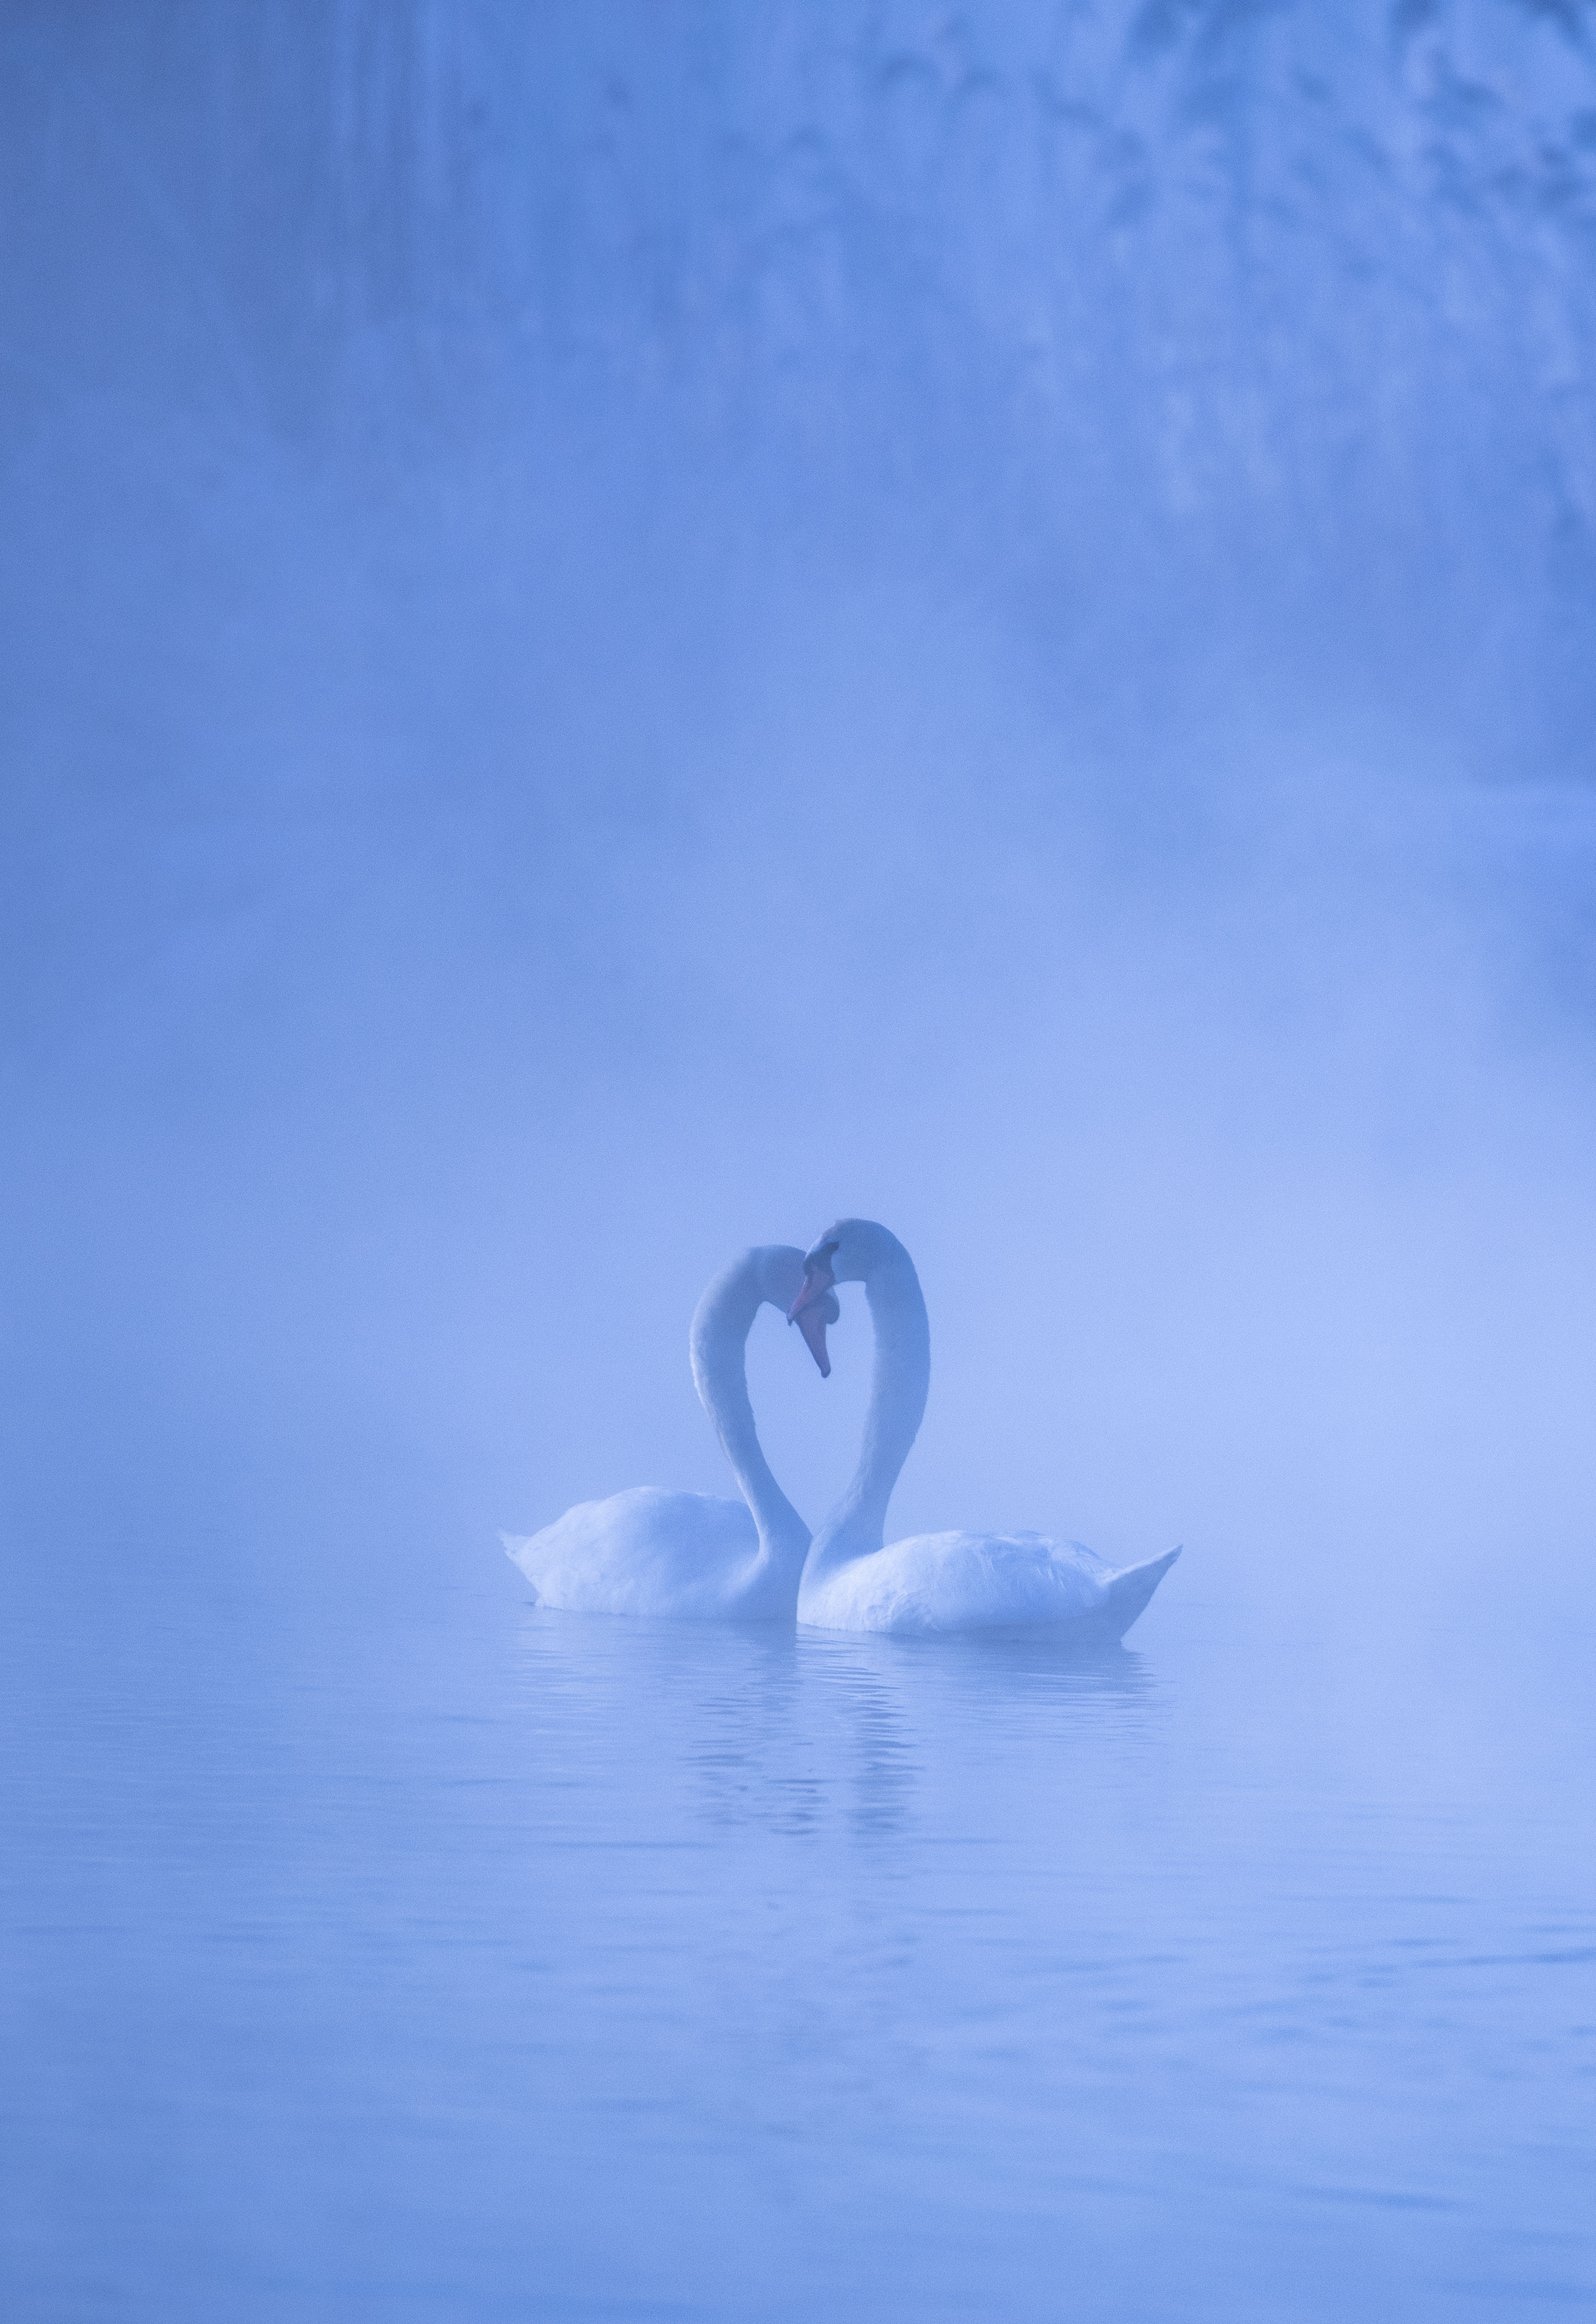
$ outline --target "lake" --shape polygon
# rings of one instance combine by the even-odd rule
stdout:
[[[571,1618],[540,1609],[488,1547],[478,1576],[301,1618],[126,1582],[69,1616],[62,1591],[23,1606],[6,1690],[8,1987],[4,2256],[16,2319],[389,2319],[1492,2317],[1596,2300],[1596,1919],[1587,1629],[1453,1648],[1443,1623],[1397,1639],[1315,1619],[1274,1625],[1210,1593],[1189,1554],[1123,1648],[1082,1655],[1042,1636],[909,1642]]]

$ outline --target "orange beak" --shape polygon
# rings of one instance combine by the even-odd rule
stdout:
[[[798,1324],[823,1378],[828,1378],[831,1368],[826,1343],[826,1325],[836,1319],[838,1309],[833,1292],[834,1278],[828,1258],[807,1261],[803,1286],[789,1312],[788,1321]]]

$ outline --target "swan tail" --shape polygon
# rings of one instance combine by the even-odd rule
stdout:
[[[1160,1581],[1182,1553],[1179,1546],[1161,1556],[1116,1572],[1110,1581],[1098,1620],[1108,1635],[1116,1639],[1121,1638],[1146,1608]]]
[[[531,1590],[533,1602],[540,1602],[540,1593],[524,1563],[522,1554],[529,1545],[531,1536],[513,1536],[501,1529],[499,1536],[507,1556],[525,1576]]]

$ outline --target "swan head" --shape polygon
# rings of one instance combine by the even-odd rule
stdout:
[[[768,1303],[787,1313],[804,1282],[805,1254],[795,1246],[770,1245],[751,1248],[733,1268],[746,1271],[761,1303]]]
[[[834,1286],[844,1282],[872,1280],[895,1259],[907,1261],[907,1254],[889,1231],[873,1222],[847,1218],[835,1222],[803,1258],[803,1285],[788,1310],[789,1321],[798,1323],[824,1376],[829,1376],[830,1366],[825,1345],[826,1325],[836,1321],[840,1311]]]
[[[805,1298],[807,1283],[806,1255],[795,1246],[774,1245],[752,1248],[728,1273],[740,1274],[746,1287],[750,1280],[761,1302],[769,1303],[798,1323],[823,1377],[829,1377],[830,1362],[826,1345],[826,1328],[838,1320],[841,1306],[828,1286],[813,1293],[802,1316],[796,1314],[797,1304]]]
[[[796,1302],[803,1297],[807,1282],[805,1254],[794,1246],[759,1246],[746,1253],[743,1265],[752,1270],[753,1286],[761,1302],[770,1304],[791,1319]],[[834,1294],[825,1291],[818,1295],[799,1324],[825,1378],[831,1368],[825,1346],[825,1329],[838,1320],[840,1306]]]
[[[797,1323],[823,1378],[829,1377],[831,1367],[826,1342],[826,1328],[839,1319],[840,1306],[833,1287],[835,1278],[829,1263],[835,1246],[823,1243],[807,1254],[798,1254],[798,1270],[786,1307],[789,1323]]]

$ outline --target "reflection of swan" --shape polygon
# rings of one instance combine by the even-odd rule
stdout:
[[[502,1536],[507,1551],[545,1604],[571,1610],[724,1618],[791,1618],[810,1535],[778,1486],[759,1443],[746,1383],[744,1343],[762,1302],[786,1310],[804,1283],[804,1256],[794,1247],[772,1246],[749,1250],[710,1284],[694,1314],[690,1347],[695,1383],[744,1495],[742,1501],[641,1487],[577,1507],[531,1537]],[[824,1329],[837,1309],[823,1291],[812,1295],[805,1335],[824,1365]]]
[[[860,1462],[853,1481],[816,1536],[802,1574],[798,1608],[800,1621],[833,1629],[927,1632],[1018,1625],[1069,1623],[1116,1639],[1130,1627],[1179,1551],[1118,1572],[1077,1543],[1056,1544],[1032,1533],[1001,1536],[954,1532],[912,1536],[883,1547],[884,1521],[890,1493],[918,1429],[929,1385],[929,1328],[918,1280],[909,1255],[887,1230],[871,1222],[844,1219],[820,1239],[805,1261],[805,1284],[789,1312],[793,1320],[811,1319],[807,1336],[823,1361],[825,1329],[814,1326],[836,1282],[863,1282],[877,1337],[874,1377]]]

